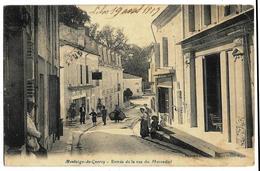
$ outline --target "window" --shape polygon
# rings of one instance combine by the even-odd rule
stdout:
[[[163,43],[163,66],[166,67],[168,66],[168,41],[167,37],[163,37],[162,41]]]
[[[211,6],[209,5],[205,5],[204,8],[204,25],[206,25],[206,26],[211,24]]]
[[[89,79],[88,70],[88,66],[86,64],[86,84],[89,84]]]
[[[137,93],[139,93],[139,89],[137,89]]]
[[[51,6],[47,6],[46,9],[46,26],[47,38],[47,42],[45,43],[48,43],[47,46],[50,51],[51,41],[50,35],[51,33],[50,24],[51,26],[50,15],[51,15],[50,12],[51,14],[50,7]]]
[[[237,5],[228,5],[224,6],[224,16],[226,16],[237,13],[238,12],[238,8]]]
[[[160,67],[160,44],[159,43],[155,43],[154,45],[154,49],[155,63],[155,67],[158,68]]]
[[[83,84],[83,68],[81,64],[80,67],[80,84]]]
[[[188,8],[189,14],[188,12],[189,22],[189,32],[191,32],[195,31],[195,14],[194,5],[189,5]]]

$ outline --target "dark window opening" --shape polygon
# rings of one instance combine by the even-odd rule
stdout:
[[[236,5],[226,5],[224,8],[224,16],[227,16],[233,14],[238,13],[238,6]]]
[[[83,68],[81,64],[80,67],[80,84],[83,84]]]
[[[204,25],[210,25],[211,23],[211,6],[209,5],[205,5],[204,8]]]
[[[204,99],[205,119],[205,130],[208,131],[217,131],[221,132],[222,130],[222,126],[221,95],[221,91],[220,64],[220,58],[219,54],[214,54],[212,55],[206,56],[203,63],[204,65]]]
[[[195,31],[195,14],[194,5],[190,5],[188,6],[189,16],[189,31],[191,32]]]
[[[167,88],[158,88],[158,95],[159,99],[158,97],[159,111],[161,113],[169,113],[169,89]]]
[[[89,82],[89,76],[88,73],[89,75],[88,70],[88,66],[86,64],[86,84],[90,83]]]

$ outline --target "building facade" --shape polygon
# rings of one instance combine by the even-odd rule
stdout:
[[[161,113],[165,112],[160,110],[160,102],[165,105],[169,102],[173,104],[173,108],[165,111],[170,113],[174,110],[172,117],[177,122],[166,119],[166,124],[180,128],[185,131],[206,140],[216,144],[225,142],[243,147],[252,147],[254,140],[253,130],[254,110],[254,95],[255,91],[254,84],[254,10],[252,6],[232,5],[219,6],[217,5],[184,5],[180,6],[168,6],[153,22],[157,29],[155,35],[160,37],[162,43],[167,40],[163,37],[168,37],[168,43],[160,44],[160,56],[154,60],[156,65],[161,67],[156,70],[161,70],[162,64],[158,65],[158,62],[168,63],[176,61],[176,67],[173,67],[173,81],[168,81],[170,88],[170,82],[177,86],[172,86],[173,94],[168,97],[161,97],[160,88],[161,81],[165,85],[167,81],[160,80],[160,76],[164,80],[163,74],[154,73],[157,94],[158,112]],[[176,47],[176,53],[171,52]],[[163,55],[168,53],[168,59]],[[171,38],[176,40],[169,41]],[[176,11],[177,15],[173,15]]]
[[[139,97],[143,95],[142,86],[142,77],[140,77],[126,73],[123,73],[123,86],[125,91],[128,87],[132,92],[133,93],[132,97]]]
[[[152,78],[150,78],[153,82],[154,88],[153,88],[156,94],[157,111],[164,122],[171,124],[169,125],[181,123],[183,122],[182,111],[183,113],[182,107],[184,84],[183,80],[184,76],[183,60],[182,55],[181,46],[176,43],[182,40],[182,27],[179,25],[182,21],[181,5],[171,5],[166,8],[152,23],[155,41],[153,51],[154,51],[150,65],[150,71]]]
[[[19,148],[25,144],[26,140],[26,126],[27,100],[31,99],[37,104],[32,114],[34,123],[42,136],[40,140],[41,145],[47,149],[51,149],[52,145],[59,136],[59,123],[60,119],[59,112],[59,71],[58,18],[58,9],[54,6],[6,6],[4,9],[4,17],[5,21],[4,34],[4,101],[5,145],[10,147]]]
[[[96,42],[89,38],[87,28],[73,28],[60,23],[59,30],[60,28],[60,45],[61,65],[62,69],[61,70],[61,96],[60,98],[62,118],[70,118],[71,116],[69,112],[71,105],[75,105],[76,112],[76,116],[80,115],[79,114],[79,108],[83,103],[86,107],[86,112],[90,114],[91,108],[96,109],[97,100],[99,96],[99,80],[92,80],[92,72],[97,71],[98,69],[98,64],[99,54],[98,54]]]
[[[119,105],[119,107],[123,108],[123,90],[122,85],[123,87],[123,70],[121,62],[121,58],[120,54],[115,51],[112,50],[103,45],[99,44],[98,46],[99,56],[100,54],[99,63],[99,69],[102,73],[102,80],[100,80],[100,97],[102,104],[104,104],[109,112],[113,111],[115,109],[115,105]]]
[[[79,109],[82,104],[85,104],[87,113],[90,113],[92,107],[97,112],[99,104],[107,106],[108,113],[112,111],[116,105],[122,106],[123,102],[123,93],[121,88],[123,79],[122,74],[121,57],[117,53],[98,43],[89,36],[89,32],[87,27],[73,28],[60,23],[60,39],[61,71],[61,82],[65,83],[61,85],[60,98],[62,118],[70,118],[69,110],[71,105],[75,105],[77,115],[79,115]],[[96,72],[102,73],[101,79],[97,80],[93,77],[93,73],[98,73]]]

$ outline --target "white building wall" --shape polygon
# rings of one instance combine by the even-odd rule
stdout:
[[[137,96],[135,97],[141,96],[143,95],[142,88],[142,78],[137,78],[139,79],[123,79],[124,89],[125,91],[128,87],[133,93],[133,97]]]

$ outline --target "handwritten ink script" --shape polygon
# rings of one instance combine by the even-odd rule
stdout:
[[[90,12],[90,14],[103,15],[111,15],[114,17],[121,15],[126,15],[141,14],[154,16],[155,15],[159,12],[161,8],[159,7],[154,6],[150,5],[144,5],[131,7],[123,6],[114,6],[100,5],[102,6],[97,6],[94,10]]]

